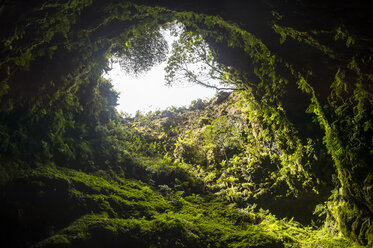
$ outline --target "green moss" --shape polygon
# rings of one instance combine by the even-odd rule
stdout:
[[[37,192],[42,191],[46,192],[38,196],[40,211],[33,213],[43,220],[48,220],[54,231],[45,233],[45,237],[32,247],[98,247],[102,246],[121,247],[124,243],[129,247],[246,247],[254,246],[263,247],[300,247],[304,244],[310,245],[319,244],[325,247],[350,247],[350,243],[341,238],[331,236],[326,232],[304,227],[296,222],[279,219],[265,211],[256,212],[251,209],[240,209],[235,205],[219,200],[212,200],[211,196],[187,195],[182,196],[184,192],[174,193],[170,191],[163,196],[139,181],[120,178],[109,180],[70,169],[53,166],[44,166],[35,169],[29,170],[16,180],[11,182],[16,188],[29,187],[23,182],[33,181],[32,187]],[[69,208],[64,207],[60,208],[54,206],[53,200],[59,202],[57,195],[65,190],[68,195]],[[25,213],[32,210],[27,203],[19,199],[18,203]],[[43,211],[44,207],[53,212],[53,216],[59,216],[63,219],[48,219],[48,212]],[[5,195],[15,193],[12,191],[2,191]],[[70,213],[72,209],[81,214],[77,215]],[[72,220],[67,223],[64,218]],[[30,221],[31,226],[37,224]]]
[[[44,240],[40,242],[36,245],[34,246],[35,248],[40,247],[69,247],[71,244],[70,239],[64,235],[60,235],[58,234]]]

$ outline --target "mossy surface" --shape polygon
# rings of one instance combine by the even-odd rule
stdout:
[[[140,181],[118,177],[112,179],[107,173],[104,178],[73,170],[50,165],[32,169],[22,172],[1,188],[2,202],[1,211],[4,224],[8,225],[4,242],[10,247],[26,246],[37,247],[100,247],[105,246],[118,247],[195,247],[305,247],[320,244],[324,247],[350,247],[350,243],[339,237],[333,237],[323,231],[304,227],[296,222],[278,219],[266,211],[255,211],[239,208],[234,204],[206,195],[187,194],[172,190],[162,194],[152,186],[147,185]]]

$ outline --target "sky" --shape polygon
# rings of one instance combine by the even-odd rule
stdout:
[[[176,84],[171,87],[165,86],[165,82],[164,78],[165,74],[165,69],[167,61],[155,66],[149,71],[137,76],[126,75],[121,69],[119,63],[112,64],[113,69],[106,74],[102,75],[106,78],[110,79],[116,91],[120,93],[118,103],[117,110],[120,112],[124,112],[133,116],[139,111],[146,113],[150,111],[163,110],[172,106],[178,107],[185,106],[189,106],[192,100],[203,99],[210,99],[215,96],[216,90],[198,85],[189,84],[183,85]],[[179,38],[178,36],[171,35],[171,31],[162,29],[162,32],[170,48],[173,42]],[[180,34],[183,28],[183,27],[178,24],[175,24],[174,28],[179,29]]]
[[[171,87],[165,86],[164,76],[165,74],[164,69],[165,63],[155,66],[149,71],[136,77],[127,75],[121,70],[119,64],[114,64],[112,70],[107,74],[103,76],[111,80],[115,90],[120,93],[117,109],[118,111],[127,113],[133,116],[139,110],[144,113],[149,111],[162,110],[172,106],[180,107],[183,106],[189,106],[192,100],[201,99],[210,99],[214,96],[216,92],[215,90],[196,85],[190,86],[175,85]]]

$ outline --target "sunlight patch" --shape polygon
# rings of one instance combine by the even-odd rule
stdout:
[[[125,50],[112,58],[112,70],[103,76],[111,80],[115,90],[120,93],[117,110],[128,114],[132,116],[138,111],[144,113],[150,111],[163,110],[172,106],[176,107],[189,106],[191,101],[199,99],[207,100],[212,98],[216,93],[216,89],[206,87],[197,83],[191,83],[186,80],[171,85],[169,82],[169,75],[164,71],[170,68],[167,62],[171,58],[173,49],[177,47],[177,43],[184,31],[181,25],[175,24],[171,25],[166,29],[161,29],[158,31],[142,31],[150,34],[135,36],[132,40],[125,42]],[[195,72],[199,70],[199,74],[204,74],[209,76],[209,71],[205,72],[206,67],[186,58],[186,66]],[[205,79],[207,84],[216,85],[220,84],[216,78]],[[183,76],[183,73],[179,73],[174,77],[175,81],[180,81],[177,76]]]
[[[164,69],[166,63],[163,63],[154,67],[148,72],[142,74],[137,77],[124,74],[121,70],[119,64],[114,64],[113,69],[104,77],[111,79],[116,91],[120,92],[117,109],[119,111],[124,112],[133,116],[139,111],[144,113],[151,111],[162,110],[172,106],[179,107],[184,106],[188,106],[192,100],[201,99],[210,99],[215,95],[216,90],[197,85],[189,86],[176,85],[171,87],[166,86],[164,79],[165,74]]]

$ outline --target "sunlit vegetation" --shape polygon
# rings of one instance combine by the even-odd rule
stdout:
[[[369,247],[373,245],[372,204],[372,103],[372,37],[353,26],[344,25],[343,19],[323,24],[306,16],[307,22],[291,23],[294,14],[307,7],[319,14],[313,4],[302,1],[289,1],[289,10],[278,5],[276,1],[245,3],[262,14],[253,16],[216,12],[201,2],[190,12],[187,4],[181,8],[167,1],[160,1],[159,6],[154,6],[146,1],[38,1],[26,3],[19,1],[5,1],[0,7],[1,21],[6,27],[1,35],[0,90],[0,210],[3,234],[0,243],[8,247],[306,247]],[[193,83],[222,90],[212,101],[195,100],[189,107],[173,108],[129,117],[118,113],[115,108],[118,96],[110,82],[102,77],[104,71],[108,71],[113,60],[118,61],[124,71],[137,75],[166,60],[167,52],[171,53],[166,69],[166,84]],[[161,29],[171,29],[179,38],[169,49]],[[233,12],[240,13],[240,7],[232,3]],[[249,24],[259,22],[255,27]]]

